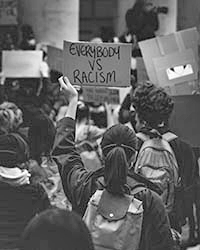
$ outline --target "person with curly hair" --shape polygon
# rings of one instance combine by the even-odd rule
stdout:
[[[156,86],[150,82],[145,82],[138,85],[134,92],[131,100],[136,112],[136,127],[137,131],[142,133],[152,138],[161,136],[168,132],[170,132],[169,123],[170,116],[174,108],[174,104],[172,98],[161,88]],[[178,137],[169,142],[170,145],[173,151],[178,164],[179,170],[179,175],[181,182],[179,193],[182,193],[181,197],[179,194],[175,200],[175,207],[169,215],[171,226],[179,232],[181,232],[181,228],[186,222],[186,218],[192,213],[190,204],[192,204],[192,196],[190,192],[192,185],[195,179],[195,169],[197,164],[194,153],[191,146]],[[142,139],[138,139],[138,148],[140,149],[143,143]],[[180,199],[179,201],[176,199]]]

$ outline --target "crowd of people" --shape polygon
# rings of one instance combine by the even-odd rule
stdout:
[[[41,70],[41,79],[22,79],[4,78],[3,71],[0,76],[0,219],[0,249],[45,250],[65,249],[74,250],[121,250],[172,250],[185,249],[189,246],[200,243],[200,181],[198,161],[200,157],[200,150],[185,142],[170,130],[169,121],[174,105],[171,97],[161,88],[148,81],[138,83],[136,67],[131,69],[131,90],[120,105],[85,102],[82,93],[82,89],[72,85],[67,77],[56,71],[49,69],[46,60],[47,55],[44,49]],[[108,32],[103,28],[101,42],[128,42],[133,44],[132,57],[142,55],[136,42],[154,37],[159,25],[158,12],[167,13],[167,8],[155,8],[150,2],[138,1],[126,14],[127,31],[116,40],[113,32]],[[36,42],[32,29],[25,25],[22,30],[23,36],[20,49],[29,50],[36,49]],[[10,42],[4,43],[6,49],[15,49]],[[184,239],[184,229],[188,225],[188,237]]]

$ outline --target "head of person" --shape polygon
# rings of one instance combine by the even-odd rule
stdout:
[[[78,215],[72,212],[56,208],[54,209],[47,210],[32,219],[25,229],[24,233],[22,234],[21,245],[21,250],[67,250],[94,250],[91,237],[87,227],[82,220]]]
[[[10,121],[11,125],[10,123],[11,130],[15,130],[14,131],[18,129],[19,127],[23,122],[23,115],[21,109],[19,108],[18,107],[15,103],[9,102],[5,102],[0,105],[0,110],[8,110],[8,111],[10,114]]]
[[[44,112],[40,112],[40,109],[37,114],[36,112],[29,128],[28,135],[30,150],[31,157],[39,163],[41,163],[41,157],[44,156],[49,156],[52,149],[55,137],[56,131],[55,127],[52,121]]]
[[[129,167],[136,157],[137,142],[137,138],[135,132],[127,126],[121,124],[117,124],[107,130],[104,134],[101,143],[101,147],[105,162],[104,175],[104,179],[107,191],[113,194],[118,195],[123,195],[126,191],[127,175]]]
[[[159,131],[162,127],[167,127],[170,116],[173,110],[174,105],[173,101],[169,95],[161,88],[156,86],[152,83],[147,81],[138,85],[133,94],[132,101],[132,103],[135,109],[136,113],[136,128],[138,131],[143,127],[148,127],[152,129],[155,129]]]
[[[11,168],[27,161],[29,156],[29,148],[27,143],[19,134],[15,133],[15,129],[17,128],[18,122],[18,117],[11,108],[6,108],[0,107],[0,134],[1,138],[0,143],[0,166],[4,166],[10,168]]]

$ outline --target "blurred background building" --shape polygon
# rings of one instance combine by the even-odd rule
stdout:
[[[44,42],[49,43],[58,47],[62,47],[62,40],[89,40],[100,35],[101,32],[113,32],[113,34],[119,36],[126,30],[125,19],[126,11],[134,5],[135,0],[52,0],[0,0],[0,40],[1,44],[6,40],[8,44],[12,43],[16,44],[21,38],[20,28],[23,24],[27,24],[31,25],[36,38],[37,42]],[[151,0],[155,6],[166,6],[169,10],[168,14],[159,14],[160,23],[160,27],[157,33],[163,35],[178,30],[196,26],[199,30],[200,22],[200,0]]]

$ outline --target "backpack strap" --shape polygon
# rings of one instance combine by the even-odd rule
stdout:
[[[166,133],[162,135],[162,137],[165,141],[170,142],[175,139],[179,137],[171,132],[166,132]]]
[[[144,143],[146,141],[149,140],[149,137],[143,133],[141,132],[140,132],[136,134],[137,138],[141,139]]]
[[[146,190],[148,188],[146,187],[145,186],[141,184],[142,185],[139,185],[135,187],[134,188],[131,192],[131,196],[132,194],[133,196],[142,191]]]
[[[149,140],[144,142],[140,150],[140,152],[144,151],[147,148],[152,148],[156,150],[163,151],[167,151],[171,153],[173,155],[174,153],[168,141],[167,141],[163,139],[157,138],[152,138],[154,139],[149,139]]]

